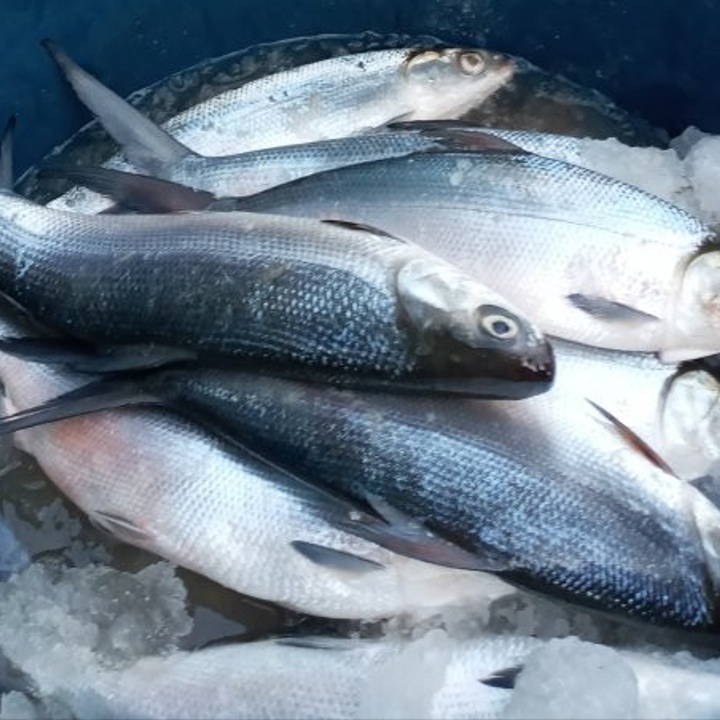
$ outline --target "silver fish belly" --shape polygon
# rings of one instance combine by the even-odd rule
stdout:
[[[177,371],[146,378],[142,386],[181,412],[189,409],[220,423],[249,447],[299,475],[362,502],[377,498],[409,518],[421,519],[426,528],[467,551],[495,559],[499,576],[523,586],[594,608],[669,626],[706,631],[718,629],[717,591],[720,573],[716,532],[720,511],[694,488],[659,468],[618,437],[615,427],[583,398],[562,389],[519,403],[427,399],[355,393],[239,373]]]
[[[272,601],[303,612],[332,617],[380,618],[405,612],[421,614],[446,604],[480,603],[489,586],[482,574],[436,567],[400,556],[336,528],[334,507],[246,452],[222,442],[193,424],[160,410],[152,408],[107,411],[94,417],[74,419],[17,433],[16,444],[33,455],[51,480],[94,521],[116,537],[204,575],[241,593]],[[88,377],[18,360],[0,352],[0,375],[6,393],[2,401],[5,413],[22,410],[86,383]],[[295,550],[291,544],[298,541],[320,545],[378,564],[374,571],[358,574],[317,564]],[[2,334],[24,334],[21,328],[0,316]]]

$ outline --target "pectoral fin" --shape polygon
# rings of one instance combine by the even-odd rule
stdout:
[[[322,223],[356,231],[365,232],[381,237],[384,237],[395,240],[402,243],[407,243],[408,241],[391,234],[384,230],[368,224],[338,219],[321,219]]]
[[[352,512],[346,517],[336,523],[339,528],[375,543],[398,554],[432,564],[456,569],[492,572],[508,571],[512,566],[508,558],[502,556],[488,548],[470,552],[434,534],[417,519],[411,518],[378,496],[367,493],[366,498],[368,503],[382,519],[378,519],[366,513]]]
[[[163,400],[144,390],[131,381],[122,381],[118,380],[108,381],[102,380],[96,383],[92,383],[59,396],[41,405],[26,409],[14,414],[0,419],[0,435],[5,435],[25,429],[115,408],[142,405],[163,405]]]
[[[93,523],[110,534],[117,539],[132,545],[146,545],[153,540],[153,536],[147,531],[138,526],[130,520],[114,513],[101,511],[94,511],[88,515]]]
[[[648,460],[662,470],[676,477],[677,475],[667,462],[644,440],[628,426],[607,410],[591,400],[585,399],[604,419],[608,421],[619,437],[630,447]]]
[[[577,293],[572,293],[565,298],[575,307],[591,316],[608,322],[627,323],[635,323],[660,322],[659,318],[653,315],[624,304],[604,298],[600,296]]]
[[[291,546],[300,554],[315,564],[326,568],[358,575],[362,575],[384,569],[384,566],[380,563],[357,556],[347,552],[308,542],[298,540],[291,542]]]
[[[436,141],[439,151],[459,151],[472,152],[495,151],[506,151],[528,155],[527,151],[517,145],[495,135],[480,126],[456,120],[440,120],[424,121],[393,122],[387,125],[390,130],[415,133]]]
[[[478,680],[483,684],[490,687],[505,689],[514,689],[517,678],[523,669],[524,665],[518,665],[499,670],[486,677]]]

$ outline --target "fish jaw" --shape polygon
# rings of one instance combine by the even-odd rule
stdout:
[[[516,70],[514,61],[508,56],[483,50],[454,48],[437,51],[433,50],[411,54],[404,64],[401,71],[407,82],[402,92],[408,99],[407,106],[415,109],[403,116],[403,120],[455,119],[478,106],[510,80]]]

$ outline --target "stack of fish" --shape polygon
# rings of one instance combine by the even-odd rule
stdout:
[[[455,120],[501,86],[513,73],[510,59],[481,50],[379,51],[319,62],[259,80],[195,106],[160,129],[47,42],[48,48],[77,94],[116,139],[136,173],[125,173],[119,160],[104,168],[48,168],[46,175],[63,175],[112,199],[77,191],[45,208],[10,192],[11,132],[3,144],[5,190],[0,196],[0,290],[7,297],[0,322],[0,368],[6,416],[0,423],[79,507],[115,535],[241,592],[320,616],[367,619],[480,603],[490,590],[488,576],[592,609],[699,634],[720,630],[720,515],[712,474],[720,449],[701,429],[718,393],[713,375],[695,363],[678,370],[675,364],[720,352],[720,259],[711,230],[683,210],[622,182],[547,156],[564,137],[472,127]]]

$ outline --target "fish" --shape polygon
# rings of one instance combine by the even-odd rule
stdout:
[[[714,373],[696,365],[681,367],[664,385],[659,407],[658,446],[676,471],[688,479],[701,478],[710,474],[720,479],[720,384]]]
[[[0,290],[22,305],[37,321],[77,341],[107,348],[151,344],[150,361],[143,353],[124,350],[127,362],[175,362],[206,358],[282,374],[298,372],[317,381],[444,393],[523,397],[546,390],[553,380],[552,347],[533,325],[514,313],[503,299],[454,267],[412,244],[367,227],[255,214],[196,213],[165,216],[84,216],[46,208],[4,190],[0,194]]]
[[[144,549],[244,594],[274,602],[293,609],[325,617],[377,619],[398,614],[423,615],[445,606],[473,607],[497,590],[498,583],[484,573],[440,566],[434,549],[473,564],[476,571],[483,564],[478,555],[471,558],[453,548],[404,533],[399,540],[405,555],[397,554],[359,536],[368,513],[319,491],[265,462],[241,446],[159,408],[114,409],[98,415],[31,429],[14,435],[17,447],[35,458],[50,480],[97,525],[116,539]],[[89,376],[0,354],[0,379],[4,385],[3,412],[14,413],[86,384]],[[5,302],[0,317],[2,332],[23,336],[30,332]],[[368,517],[368,531],[376,540],[385,535],[392,545],[393,528]],[[427,550],[430,563],[406,557],[411,544]],[[352,511],[354,531],[343,530]]]
[[[101,112],[94,108],[106,120],[116,114],[118,126],[131,130],[134,142],[150,144],[152,153],[170,164],[188,153],[185,144],[196,153],[219,156],[317,140],[337,138],[379,127],[393,120],[454,118],[481,102],[509,80],[514,70],[514,62],[508,56],[480,49],[449,48],[438,50],[406,48],[373,51],[332,58],[266,76],[192,106],[163,125],[164,133],[156,133],[153,124],[131,111],[113,93],[100,95]],[[86,87],[97,90],[87,74],[72,73],[74,89],[87,101]],[[73,67],[66,53],[49,40],[46,45],[66,72]],[[77,196],[54,201],[53,206],[69,209],[80,207]],[[90,212],[98,212],[108,206],[94,203]]]
[[[480,682],[497,670],[524,659],[542,641],[519,637],[482,637],[468,642],[452,642],[437,630],[428,637],[409,642],[393,638],[374,640],[353,640],[319,637],[276,639],[206,648],[190,652],[176,651],[163,656],[146,656],[119,670],[92,666],[44,678],[44,699],[69,709],[75,718],[248,718],[317,718],[408,717],[422,718],[498,717],[513,691]],[[410,677],[422,672],[431,683],[416,688],[411,701],[397,682],[402,673]],[[392,687],[384,687],[383,672],[397,681]]]
[[[567,384],[522,402],[451,399],[357,392],[238,372],[210,369],[148,372],[144,378],[106,378],[12,418],[0,420],[0,432],[4,433],[112,406],[140,404],[160,405],[229,434],[266,459],[311,482],[360,504],[365,503],[389,522],[396,520],[496,562],[496,576],[519,587],[618,616],[686,630],[716,633],[719,627],[720,547],[720,508],[690,483],[679,478],[656,451],[611,413]]]
[[[432,128],[419,124],[420,132],[415,132],[410,122],[407,132],[380,132],[262,149],[230,155],[208,156],[193,151],[153,122],[79,66],[61,48],[46,40],[45,45],[68,81],[88,108],[96,114],[107,131],[120,145],[125,156],[138,172],[220,195],[249,195],[321,171],[372,160],[405,155],[419,151],[458,148],[467,143],[479,143],[479,136],[467,137],[461,133],[432,132]],[[39,177],[53,177],[47,171]],[[67,170],[63,176],[72,179]]]
[[[513,717],[518,693],[526,703],[534,701],[534,716],[546,715],[550,701],[555,714],[565,707],[569,718],[579,702],[574,683],[583,681],[579,675],[568,680],[565,666],[548,673],[550,662],[576,663],[600,683],[587,692],[595,707],[609,707],[602,682],[621,677],[624,682],[619,701],[627,717],[711,717],[719,711],[717,661],[699,661],[686,654],[617,649],[572,638],[548,641],[519,635],[487,635],[455,639],[436,629],[418,639],[406,640],[391,636],[369,640],[316,636],[292,636],[142,657],[124,667],[110,669],[93,662],[52,674],[45,672],[43,702],[63,706],[74,718],[238,718],[341,718],[349,720],[370,717],[459,719]],[[540,697],[533,690],[545,675],[555,692]],[[423,679],[410,692],[403,687],[402,678]]]
[[[421,154],[366,163],[315,174],[249,197],[220,199],[208,209],[277,213],[291,216],[320,217],[375,223],[391,233],[406,237],[460,266],[508,298],[549,335],[607,349],[656,352],[669,363],[715,353],[720,345],[720,323],[716,310],[720,289],[716,243],[710,230],[690,214],[639,189],[577,166],[525,152],[488,151]]]

